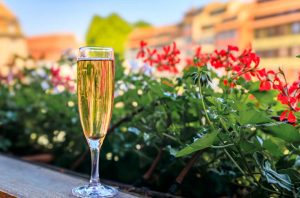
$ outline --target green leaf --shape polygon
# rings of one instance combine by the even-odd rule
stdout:
[[[298,130],[294,127],[293,126],[288,124],[282,123],[282,124],[271,126],[267,126],[263,128],[263,131],[272,135],[279,138],[291,143],[300,142],[300,134]]]
[[[157,96],[163,96],[163,91],[160,83],[156,82],[149,82],[148,85],[151,91],[151,94],[155,94]]]
[[[277,96],[278,92],[278,91],[273,90],[265,91],[261,91],[259,90],[260,84],[260,82],[253,82],[249,88],[249,92],[254,95],[257,100],[261,103],[266,103],[268,104],[273,103],[275,102],[274,98]]]
[[[163,78],[162,80],[161,78],[161,83],[159,83],[159,85],[164,92],[168,91],[169,92],[173,92],[174,90],[174,86],[175,86],[173,82],[169,79],[165,78]]]
[[[267,123],[273,121],[269,118],[268,118],[266,114],[262,112],[257,111],[253,109],[243,109],[245,110],[241,110],[239,113],[240,116],[239,119],[240,124],[244,125],[247,124],[254,124]]]
[[[293,191],[292,190],[293,185],[289,176],[290,175],[284,174],[280,174],[275,171],[271,168],[271,166],[270,162],[266,161],[265,160],[263,167],[263,174],[266,178],[268,183],[272,184],[276,184],[281,187],[289,191]]]
[[[260,82],[258,81],[256,82],[254,82],[250,84],[249,88],[248,88],[250,93],[254,92],[259,90]]]
[[[298,58],[300,58],[300,55],[295,56]]]
[[[253,153],[260,150],[260,146],[261,145],[257,144],[247,141],[241,141],[240,144],[240,146],[243,152],[247,154],[252,153]]]
[[[268,183],[273,184],[274,184],[289,191],[292,191],[293,185],[290,178],[288,174],[280,174],[275,171],[277,170],[273,170],[271,166],[271,163],[267,160],[263,154],[256,152],[253,156],[255,159],[264,177],[267,181]]]
[[[278,92],[274,90],[266,91],[260,91],[259,90],[251,92],[260,103],[265,103],[269,104],[275,102],[274,98],[275,98],[278,93]]]
[[[300,173],[294,169],[290,168],[286,169],[282,169],[277,171],[282,174],[286,174],[289,175],[289,176],[293,182],[295,182],[300,181]]]
[[[263,147],[269,151],[273,156],[277,157],[281,157],[283,155],[283,151],[282,150],[283,146],[281,145],[276,144],[275,142],[269,139],[266,139],[263,143]]]
[[[218,132],[211,132],[213,133],[209,133],[200,138],[190,145],[189,145],[181,150],[176,154],[176,157],[180,157],[191,154],[192,153],[196,151],[204,149],[212,145],[216,139]]]

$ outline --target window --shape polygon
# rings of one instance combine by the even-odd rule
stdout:
[[[260,33],[260,29],[256,29],[254,32],[254,37],[257,38],[261,38]]]
[[[221,21],[224,22],[224,23],[236,20],[238,18],[235,16],[227,18],[226,18]]]
[[[278,57],[279,55],[279,49],[272,49],[268,50],[263,50],[257,51],[257,53],[260,57],[265,58],[269,58]]]
[[[213,25],[211,24],[207,25],[202,26],[202,30],[207,30],[213,28]]]
[[[8,29],[8,33],[13,34],[15,34],[17,30],[16,31],[16,27],[14,23],[10,23],[12,24],[9,24]]]
[[[289,57],[293,56],[293,48],[291,47],[289,47],[287,51],[287,56],[289,56]]]
[[[219,8],[221,9],[217,9],[210,12],[210,15],[215,16],[213,15],[218,15],[225,12],[227,10],[224,8]]]
[[[224,39],[232,38],[236,36],[236,31],[234,30],[229,30],[227,31],[221,32],[217,34],[216,38],[219,39],[223,40]]]
[[[287,57],[288,56],[288,52],[289,48],[283,48],[279,49],[279,56],[282,57]]]
[[[215,37],[208,37],[204,38],[201,38],[201,40],[199,42],[200,45],[205,44],[214,44],[215,39],[213,38]]]
[[[292,32],[292,28],[291,24],[286,24],[278,27],[281,27],[281,32],[279,32],[279,35],[284,35],[293,33]]]
[[[191,43],[192,42],[192,38],[190,37],[185,37],[184,40],[186,43]]]
[[[300,22],[296,22],[292,24],[292,33],[295,34],[299,34],[300,32]]]
[[[259,16],[254,17],[255,20],[260,20],[270,18],[281,16],[293,14],[298,13],[300,13],[300,9],[296,9],[294,10],[290,10],[278,13],[271,14],[267,15]]]
[[[262,3],[272,1],[274,0],[257,0],[257,3]]]
[[[254,33],[256,39],[257,38],[261,38],[279,36],[293,34],[299,34],[300,32],[300,22],[294,22],[296,23],[286,24],[282,25],[274,26],[263,28],[256,29]]]
[[[269,28],[267,31],[267,36],[270,37],[277,35],[275,34],[278,33],[277,29],[279,28],[275,26],[276,27]]]
[[[260,57],[265,58],[270,58],[287,57],[294,57],[300,54],[300,47],[296,46],[292,47],[289,47],[276,49],[260,50],[259,50],[256,52]]]
[[[191,29],[191,25],[185,25],[184,27],[184,31],[190,31]]]
[[[295,57],[300,54],[300,47],[299,46],[295,46],[291,48],[291,56],[294,57]]]

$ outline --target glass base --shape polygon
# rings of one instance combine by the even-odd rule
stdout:
[[[90,184],[78,187],[72,189],[72,194],[76,196],[76,197],[87,198],[100,198],[113,197],[117,195],[118,194],[118,190],[117,189],[110,186],[106,186],[99,183],[99,184],[94,185],[90,185]]]

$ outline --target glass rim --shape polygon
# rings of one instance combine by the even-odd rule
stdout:
[[[99,46],[81,46],[83,47],[79,47],[79,51],[85,50],[100,51],[113,51],[115,50],[111,47]]]
[[[79,53],[77,57],[77,61],[84,60],[114,60],[114,49],[110,47],[94,46],[84,46],[79,48]]]

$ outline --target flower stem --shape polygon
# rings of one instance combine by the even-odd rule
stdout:
[[[200,97],[203,109],[204,109],[205,115],[206,118],[210,126],[215,130],[215,128],[208,116],[205,104],[204,99],[202,92],[201,82],[200,81],[200,77],[198,80],[199,91],[200,93]],[[226,154],[229,158],[235,165],[240,171],[244,176],[245,174],[245,172],[243,170],[233,158],[224,146],[225,145],[223,141],[219,136],[218,134],[218,138],[219,138],[223,145],[224,150]]]
[[[212,126],[214,129],[214,127],[210,119],[209,118],[208,113],[207,115],[207,110],[205,105],[204,98],[202,91],[202,85],[201,87],[200,76],[198,79],[198,84],[200,96],[200,98],[204,112],[204,114],[210,126]]]

